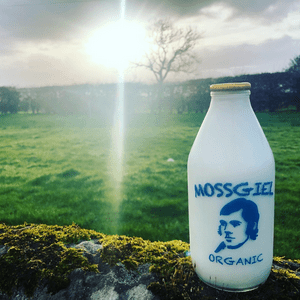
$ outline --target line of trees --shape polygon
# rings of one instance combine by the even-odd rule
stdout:
[[[20,101],[20,97],[19,93],[16,88],[10,87],[0,87],[0,112],[4,114],[9,113],[17,113],[19,110]]]
[[[256,74],[252,75],[242,75],[234,77],[212,78],[194,80],[178,83],[164,83],[162,91],[157,92],[157,84],[149,85],[138,83],[125,83],[124,93],[125,97],[125,106],[127,114],[144,112],[153,113],[178,113],[205,112],[208,108],[210,101],[210,93],[209,86],[214,83],[231,82],[250,82],[252,86],[251,91],[251,102],[253,107],[256,112],[267,111],[272,112],[287,108],[293,108],[300,112],[300,72],[295,71],[294,65],[288,68],[286,72]],[[19,111],[35,113],[47,113],[64,115],[73,114],[83,114],[91,116],[97,116],[110,119],[114,113],[116,100],[118,96],[119,84],[100,84],[96,85],[86,84],[85,85],[63,86],[18,89],[9,87],[0,87],[0,110],[1,114],[16,113]]]

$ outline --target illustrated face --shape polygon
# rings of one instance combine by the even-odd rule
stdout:
[[[247,223],[243,218],[241,214],[242,214],[242,210],[233,213],[229,215],[221,215],[220,218],[220,231],[221,235],[224,239],[225,244],[228,246],[232,246],[234,247],[239,245],[240,244],[242,245],[248,238],[247,234],[246,236]]]

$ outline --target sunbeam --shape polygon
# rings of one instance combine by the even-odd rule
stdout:
[[[118,68],[119,75],[118,92],[116,96],[116,103],[113,126],[112,135],[111,163],[111,167],[113,184],[113,199],[112,203],[114,207],[115,212],[118,212],[120,204],[122,200],[122,186],[124,170],[123,171],[124,161],[123,163],[124,157],[124,107],[125,103],[124,90],[124,73],[125,63],[126,57],[122,57],[122,54],[120,54],[121,59]],[[120,21],[122,24],[125,20],[125,0],[121,0],[121,16]],[[112,229],[117,232],[118,230],[118,214],[115,214],[115,220],[113,220]],[[122,46],[119,50],[122,51]]]

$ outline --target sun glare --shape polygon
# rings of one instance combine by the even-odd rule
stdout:
[[[92,61],[98,64],[104,65],[106,67],[121,69],[128,67],[130,61],[135,61],[140,59],[146,50],[145,35],[145,29],[138,23],[121,20],[120,21],[108,24],[95,32],[91,35],[86,44],[86,50]]]

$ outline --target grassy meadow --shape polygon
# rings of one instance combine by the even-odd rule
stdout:
[[[188,213],[186,165],[189,152],[204,116],[201,114],[175,115],[170,116],[141,114],[126,119],[123,164],[124,177],[121,186],[116,180],[113,156],[114,151],[111,140],[112,129],[100,119],[91,119],[87,117],[21,114],[15,115],[0,115],[0,221],[10,225],[28,223],[39,223],[65,225],[76,223],[85,228],[92,229],[109,234],[115,233],[142,237],[146,239],[164,241],[178,239],[188,242]],[[261,113],[257,115],[272,148],[276,163],[276,187],[275,236],[274,255],[295,259],[300,259],[300,114],[295,112],[282,112],[274,114]],[[173,158],[175,162],[167,162],[168,158]]]

